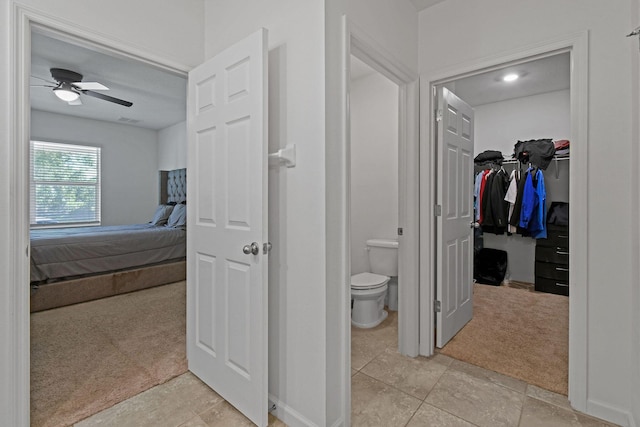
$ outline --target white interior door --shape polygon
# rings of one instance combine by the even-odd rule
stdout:
[[[474,129],[472,108],[450,91],[442,87],[438,91],[438,120],[437,124],[438,150],[438,180],[437,191],[438,203],[441,207],[441,213],[437,218],[437,287],[436,318],[436,345],[441,348],[473,317],[473,236],[472,232],[473,212],[473,139]]]
[[[267,234],[267,31],[260,30],[189,72],[188,95],[188,169],[187,296],[187,352],[189,369],[258,426],[266,426],[268,414],[267,349],[267,255],[263,249]]]

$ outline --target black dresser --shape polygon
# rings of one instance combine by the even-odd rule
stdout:
[[[535,258],[535,291],[546,292],[569,296],[569,227],[547,224],[547,239],[538,239],[536,243]]]

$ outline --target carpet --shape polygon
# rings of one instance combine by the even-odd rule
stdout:
[[[473,318],[440,352],[451,357],[522,380],[545,389],[566,395],[568,390],[568,331],[569,299],[565,296],[523,290],[509,287],[474,284]]]
[[[67,426],[183,373],[187,371],[186,352],[186,283],[185,281],[38,313],[31,314],[31,427]]]

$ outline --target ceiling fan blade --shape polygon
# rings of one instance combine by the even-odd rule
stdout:
[[[80,89],[81,90],[109,90],[109,88],[97,82],[73,82],[72,85]]]
[[[127,101],[106,95],[103,94],[98,92],[94,92],[90,90],[81,90],[82,93],[87,95],[90,96],[104,100],[122,105],[127,107],[131,107],[134,103]]]
[[[68,104],[73,106],[82,105],[82,102],[80,98],[77,99],[73,101],[69,101]]]
[[[47,83],[49,83],[53,85],[57,85],[57,83],[46,79],[31,75],[30,77],[33,78],[43,81]]]
[[[32,87],[39,87],[54,88],[58,86],[50,85],[33,84],[29,86]]]

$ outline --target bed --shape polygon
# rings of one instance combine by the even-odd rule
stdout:
[[[186,276],[186,169],[160,172],[160,203],[150,223],[115,226],[31,229],[31,311],[34,312],[96,299],[183,280]]]

